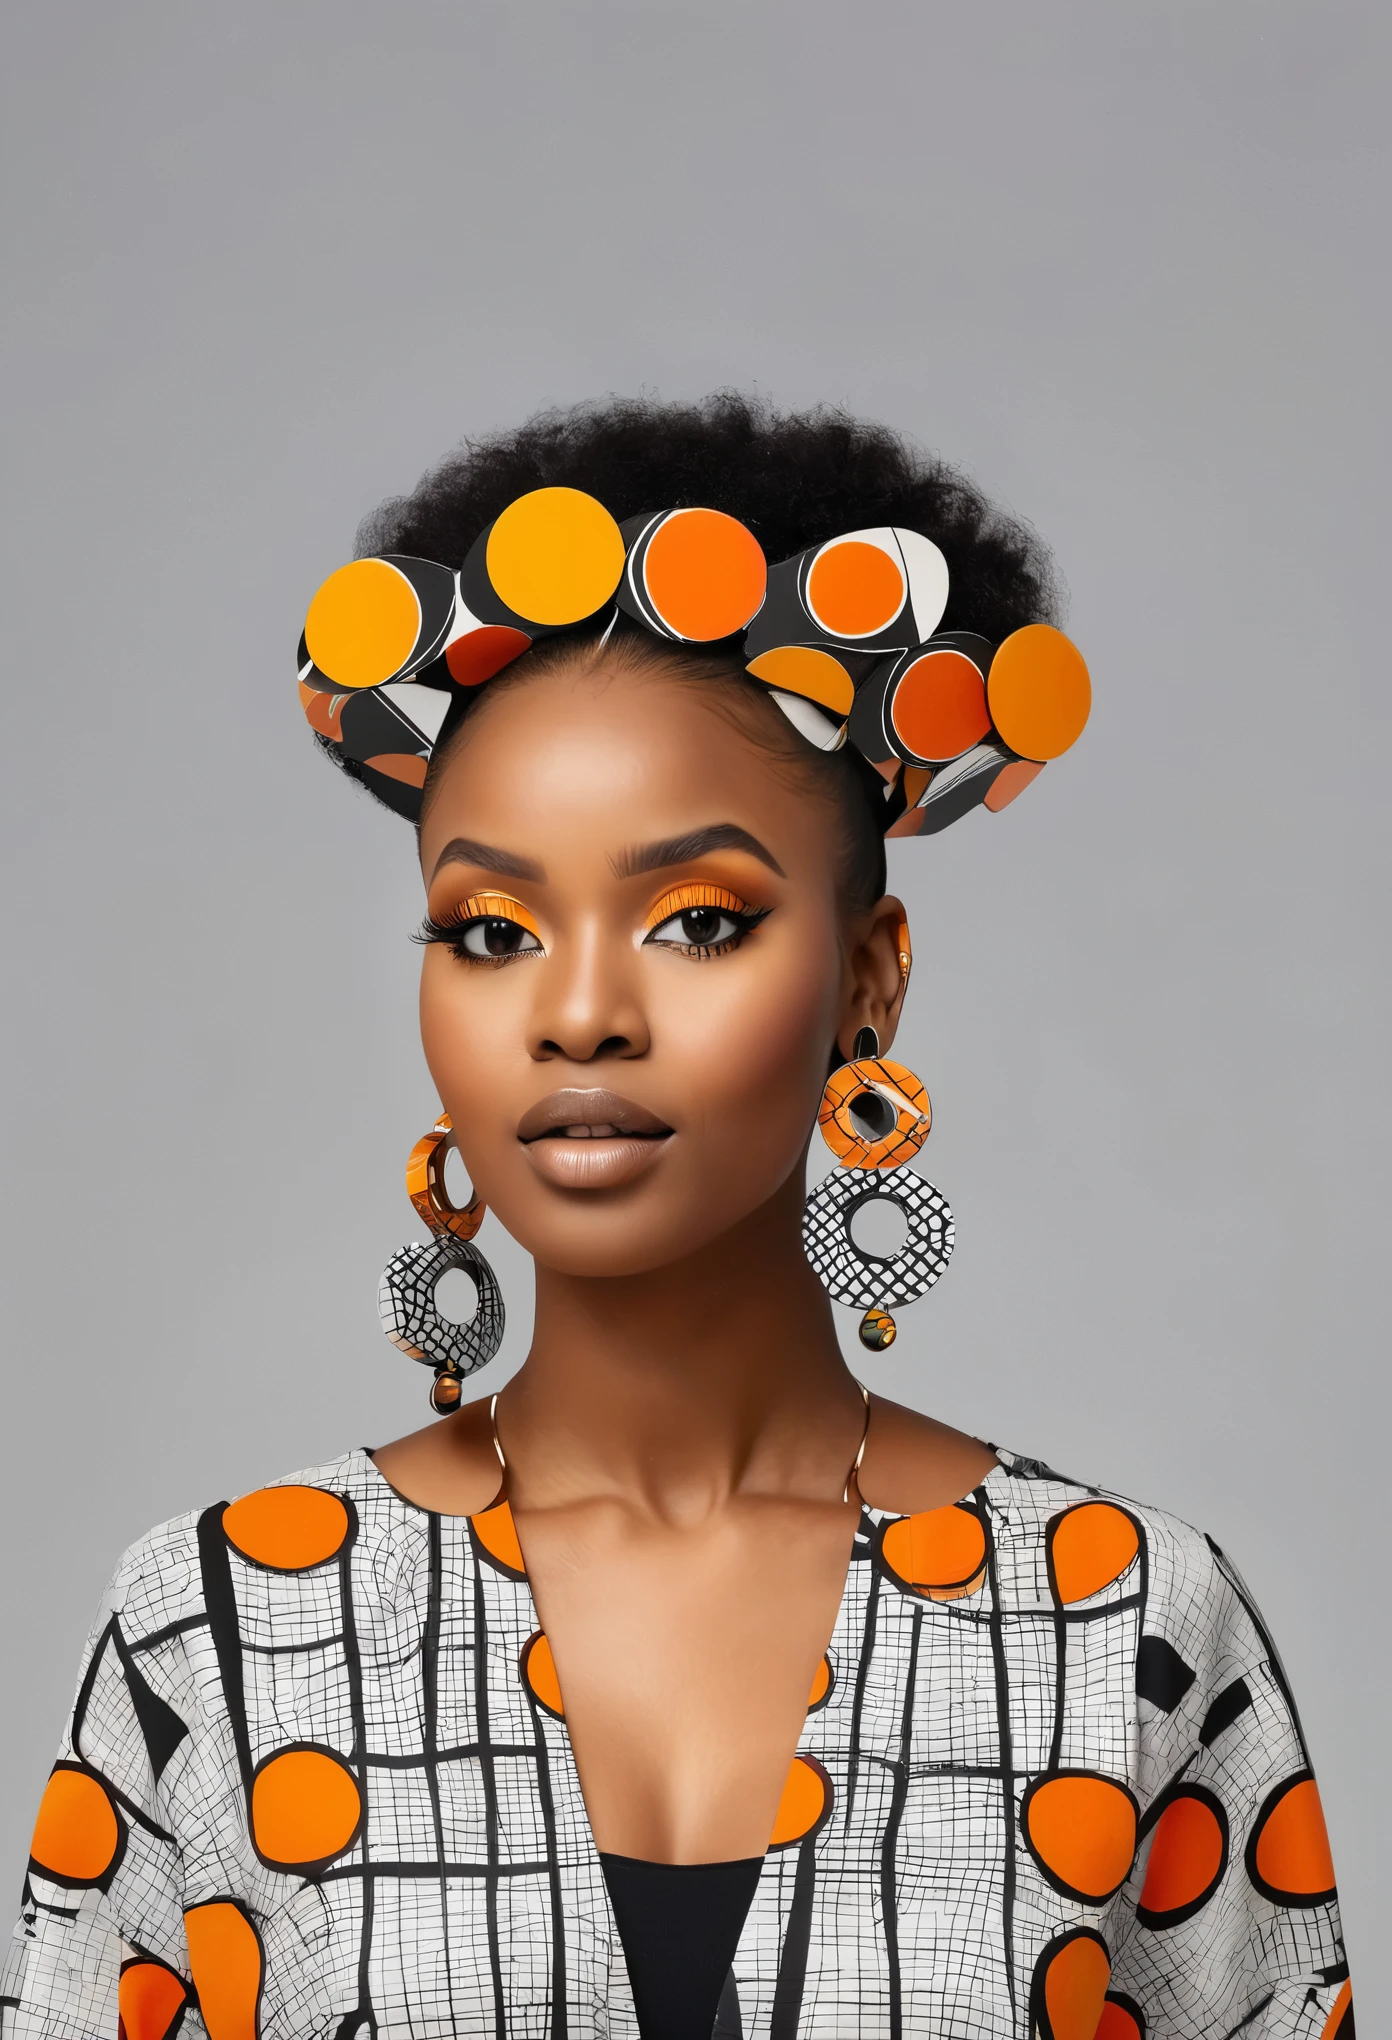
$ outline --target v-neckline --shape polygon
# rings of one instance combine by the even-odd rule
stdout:
[[[356,1448],[376,1481],[409,1512],[459,1526],[462,1532],[485,1541],[476,1527],[480,1519],[506,1509],[507,1529],[521,1565],[513,1575],[513,1584],[525,1592],[533,1634],[546,1637],[516,1523],[506,1492],[506,1470],[493,1500],[482,1509],[465,1516],[429,1509],[411,1500],[387,1480],[367,1447]],[[845,1625],[858,1556],[857,1545],[868,1530],[872,1537],[884,1524],[904,1519],[908,1512],[878,1509],[862,1500],[850,1537],[842,1583],[829,1636],[823,1646],[820,1662],[826,1661]],[[598,1869],[600,1855],[575,1756],[569,1723],[563,1707],[555,1719],[563,1737],[565,1758],[584,1825],[584,1835],[590,1857]],[[999,1447],[991,1446],[997,1460],[967,1494],[939,1507],[949,1508],[972,1502],[978,1495],[986,1495],[997,1477],[1009,1477],[1009,1469]],[[799,1728],[789,1768],[790,1775],[804,1749],[808,1722],[821,1708],[809,1702]],[[765,1868],[775,1843],[777,1820],[761,1855]],[[841,1703],[845,1696],[845,1682],[840,1680],[829,1699]],[[758,1898],[757,1888],[751,1916]]]

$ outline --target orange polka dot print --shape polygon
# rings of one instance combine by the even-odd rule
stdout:
[[[1038,2040],[1094,2040],[1111,1972],[1109,1953],[1101,1936],[1092,1930],[1083,1929],[1058,1936],[1045,1947],[1037,1963],[1031,1993],[1032,2024]]]
[[[243,1908],[233,1900],[215,1900],[189,1909],[184,1916],[191,1971],[198,1996],[199,2008],[209,2040],[258,2040],[260,1999],[264,1980],[264,1958],[260,1937]]]
[[[307,1486],[291,1485],[260,1489],[231,1504],[224,1513],[223,1527],[230,1543],[243,1556],[254,1563],[278,1571],[300,1571],[325,1563],[340,1551],[348,1535],[351,1521],[342,1497]]]
[[[1042,1777],[1029,1786],[1022,1805],[1022,1826],[1028,1846],[1046,1879],[1059,1891],[1076,1899],[1096,1903],[1111,1897],[1124,1884],[1135,1856],[1137,1832],[1137,1805],[1129,1787],[1095,1774],[1076,1772]]]
[[[932,1599],[959,1598],[978,1591],[984,1581],[987,1552],[986,1531],[980,1514],[969,1506],[953,1504],[888,1522],[883,1531],[880,1548],[882,1560],[896,1582]]]
[[[819,1829],[831,1812],[833,1793],[831,1779],[819,1760],[801,1752],[793,1761],[782,1791],[769,1844],[771,1850],[783,1849],[806,1839]]]
[[[1246,1850],[1247,1871],[1255,1887],[1275,1903],[1289,1907],[1307,1907],[1322,1904],[1335,1895],[1334,1867],[1319,1793],[1313,1777],[1306,1773],[1287,1779],[1270,1794],[1262,1806]]]
[[[1118,1581],[1136,1559],[1139,1549],[1139,1533],[1133,1519],[1112,1503],[1088,1502],[1060,1514],[1049,1526],[1047,1545],[1050,1581],[1057,1600],[1065,1607],[1088,1599]]]
[[[253,1838],[263,1860],[276,1867],[303,1871],[324,1866],[352,1846],[361,1818],[361,1794],[352,1773],[340,1755],[325,1749],[301,1746],[275,1753],[257,1769],[251,1793],[251,1825]]]
[[[182,1978],[164,1963],[150,1959],[136,1959],[125,1963],[120,1971],[118,1991],[119,2040],[165,2040],[188,2003],[189,1993]]]
[[[1178,1925],[1198,1911],[1215,1894],[1226,1868],[1228,1852],[1228,1825],[1225,1810],[1212,1792],[1198,1785],[1183,1785],[1178,1787],[1155,1825],[1137,1914],[1144,1925],[1160,1929]]]
[[[97,1777],[77,1765],[64,1763],[55,1768],[44,1791],[31,1844],[30,1867],[39,1874],[72,1888],[97,1885],[112,1872],[124,1847],[125,1829],[109,1792]]]

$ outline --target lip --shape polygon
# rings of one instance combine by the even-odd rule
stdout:
[[[672,1136],[672,1127],[635,1101],[603,1088],[558,1090],[541,1099],[523,1115],[516,1132],[530,1163],[540,1175],[558,1187],[581,1190],[614,1188],[630,1182],[653,1166]]]

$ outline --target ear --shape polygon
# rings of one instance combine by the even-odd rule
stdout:
[[[886,895],[858,926],[848,955],[847,992],[837,1036],[837,1046],[844,1059],[852,1059],[857,1033],[867,1025],[875,1030],[882,1053],[888,1049],[894,1038],[907,987],[912,958],[907,916],[900,899]]]

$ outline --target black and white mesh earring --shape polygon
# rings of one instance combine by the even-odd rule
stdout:
[[[407,1162],[407,1195],[434,1235],[429,1242],[407,1244],[390,1259],[379,1284],[378,1305],[383,1332],[401,1351],[435,1369],[429,1401],[438,1414],[446,1414],[460,1406],[463,1378],[490,1362],[501,1346],[506,1319],[501,1291],[490,1263],[471,1243],[487,1208],[476,1196],[463,1208],[451,1204],[444,1186],[444,1164],[452,1133],[450,1118],[443,1113],[429,1134],[415,1145]],[[446,1319],[437,1308],[434,1292],[445,1273],[459,1268],[470,1278],[477,1295],[477,1310],[466,1323]]]
[[[852,1058],[836,1070],[827,1083],[818,1117],[820,1131],[841,1164],[808,1195],[804,1208],[803,1242],[810,1264],[835,1301],[863,1310],[859,1339],[869,1350],[884,1351],[898,1335],[892,1311],[917,1300],[937,1282],[947,1266],[956,1238],[951,1209],[937,1188],[905,1165],[920,1149],[932,1125],[929,1096],[918,1078],[904,1066],[880,1057],[876,1030],[867,1026],[858,1033]],[[877,1201],[895,1205],[908,1223],[907,1237],[896,1253],[881,1255],[860,1247],[851,1235],[851,1223],[857,1211]]]

